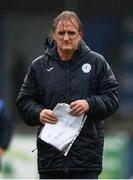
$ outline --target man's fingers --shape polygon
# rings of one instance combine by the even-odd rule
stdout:
[[[89,105],[87,101],[83,99],[82,100],[78,100],[71,103],[70,106],[70,110],[71,108],[70,113],[71,115],[75,115],[78,116],[82,114],[83,113],[87,112],[89,109]]]
[[[58,122],[54,120],[54,121],[49,119],[45,119],[45,121],[46,123],[55,124]]]
[[[57,121],[57,117],[52,115],[49,115],[45,116],[45,118],[50,120],[53,121]]]
[[[51,111],[47,111],[49,112],[45,112],[45,116],[50,117],[56,119],[57,119],[57,118],[53,112]]]
[[[83,113],[82,107],[79,107],[71,111],[70,112],[71,115],[79,116],[80,115]]]
[[[71,112],[73,112],[80,108],[78,105],[76,105],[72,107],[70,111]]]
[[[54,124],[57,123],[57,118],[52,111],[48,109],[45,109],[41,111],[40,116],[40,120],[43,124],[48,123]]]
[[[74,103],[73,101],[70,105],[70,108],[72,108],[77,104],[76,100]]]

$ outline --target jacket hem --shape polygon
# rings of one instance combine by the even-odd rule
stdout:
[[[72,171],[98,171],[100,174],[102,170],[101,168],[71,168],[67,170],[69,171],[67,172]],[[65,171],[65,169],[64,168],[61,168],[57,169],[50,169],[42,170],[38,170],[38,173],[48,172],[55,171]]]

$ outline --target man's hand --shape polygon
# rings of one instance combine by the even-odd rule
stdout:
[[[70,110],[71,108],[70,114],[74,116],[79,116],[84,113],[88,111],[89,109],[89,105],[87,101],[83,99],[79,100],[77,100],[71,103],[70,106]]]
[[[57,118],[54,114],[50,109],[43,109],[40,113],[40,122],[43,124],[48,123],[52,124],[56,124],[57,122]]]

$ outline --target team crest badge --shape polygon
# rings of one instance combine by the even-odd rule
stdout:
[[[82,71],[85,73],[89,73],[91,69],[91,65],[88,63],[86,63],[82,65]]]

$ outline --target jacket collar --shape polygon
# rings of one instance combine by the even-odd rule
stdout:
[[[83,40],[82,39],[79,49],[76,50],[74,54],[72,59],[74,60],[75,58],[75,60],[80,58],[86,54],[87,53],[91,51],[89,47],[87,46]],[[52,46],[53,47],[48,47],[47,45],[47,48],[45,52],[50,58],[51,56],[53,60],[55,60],[60,59],[57,51],[57,47],[54,43]]]

